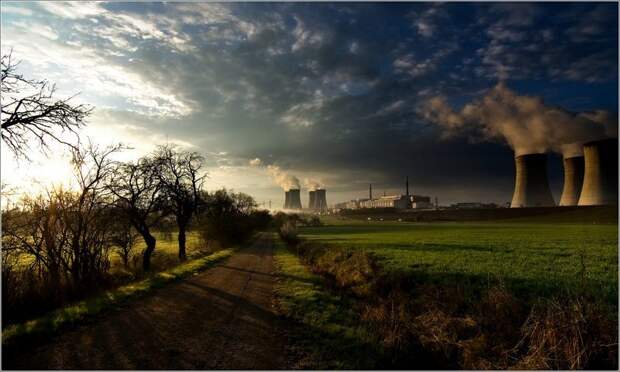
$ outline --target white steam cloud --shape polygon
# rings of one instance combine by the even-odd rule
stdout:
[[[325,187],[324,186],[323,182],[314,179],[304,178],[304,186],[310,191],[314,191],[318,189],[322,189]]]
[[[291,189],[300,189],[300,183],[299,179],[295,176],[288,173],[282,170],[279,166],[273,165],[268,165],[267,169],[269,173],[273,179],[283,190],[287,191]]]
[[[420,112],[428,120],[443,128],[442,138],[450,137],[460,134],[466,134],[472,142],[505,140],[514,150],[517,155],[553,151],[561,153],[566,157],[580,155],[582,151],[582,144],[589,141],[610,137],[617,137],[618,123],[617,116],[605,111],[573,113],[561,108],[548,105],[539,97],[518,95],[500,82],[483,97],[464,106],[461,111],[454,111],[447,103],[445,98],[440,96],[432,98],[424,104]]]
[[[267,165],[265,168],[272,178],[276,184],[278,184],[283,190],[287,191],[291,189],[300,189],[300,182],[298,178],[281,169],[278,165]],[[259,157],[254,159],[249,160],[249,165],[257,167],[263,167],[263,163]]]

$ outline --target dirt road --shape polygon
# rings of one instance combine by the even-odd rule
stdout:
[[[273,248],[269,237],[262,236],[249,248],[239,251],[223,263],[179,283],[173,284],[159,290],[145,298],[137,300],[121,310],[113,312],[94,323],[61,335],[34,351],[22,350],[17,354],[5,358],[4,369],[228,369],[274,369],[285,368],[285,347],[283,339],[279,334],[279,321],[272,308],[272,292],[275,279],[273,273]]]

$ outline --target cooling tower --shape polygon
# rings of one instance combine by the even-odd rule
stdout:
[[[326,190],[324,189],[317,189],[316,192],[315,200],[315,204],[314,208],[318,210],[323,210],[327,209],[326,194]]]
[[[584,144],[585,167],[583,185],[578,205],[610,205],[617,204],[618,184],[618,144],[617,139],[605,139]]]
[[[550,206],[554,206],[555,204],[549,187],[547,175],[547,154],[527,154],[515,157],[516,173],[515,188],[511,205],[512,208],[525,207]]]
[[[285,191],[285,198],[284,209],[289,209],[290,201],[290,195],[289,191]]]
[[[289,202],[288,209],[301,209],[302,207],[300,196],[300,189],[292,189],[288,191],[289,195]]]
[[[311,209],[315,209],[316,191],[309,191],[309,203],[308,208]]]
[[[564,171],[564,184],[559,206],[573,206],[578,204],[580,194],[584,176],[584,156],[576,156],[563,159]]]

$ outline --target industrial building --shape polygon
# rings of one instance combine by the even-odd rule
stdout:
[[[378,198],[373,198],[372,193],[372,184],[369,185],[369,198],[365,199],[357,199],[346,202],[336,204],[334,209],[350,209],[373,208],[415,209],[428,209],[433,208],[430,197],[418,195],[409,195],[409,189],[408,176],[406,179],[406,194],[396,195],[385,195]]]

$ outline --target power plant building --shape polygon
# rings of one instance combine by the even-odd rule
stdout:
[[[382,196],[377,199],[371,199],[361,202],[360,203],[360,208],[389,208],[404,209],[408,209],[410,204],[410,198],[405,195],[392,195],[390,196]]]

